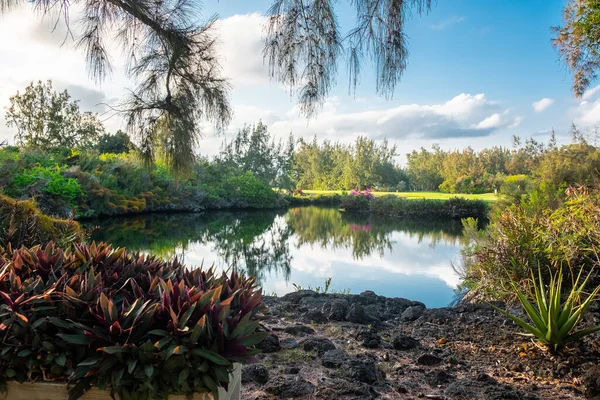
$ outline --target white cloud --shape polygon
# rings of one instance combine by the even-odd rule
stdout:
[[[541,112],[545,110],[552,105],[555,101],[555,100],[548,98],[542,98],[542,99],[533,103],[532,104],[533,109],[537,112]]]
[[[595,94],[600,93],[600,85],[586,91],[582,96],[582,99],[585,100],[592,98]]]
[[[515,118],[513,123],[512,124],[507,127],[509,128],[516,128],[520,125],[523,120],[523,117],[519,116]]]
[[[219,41],[218,51],[222,62],[224,75],[232,80],[233,86],[251,85],[269,82],[268,70],[263,62],[262,53],[264,45],[264,29],[266,18],[258,13],[243,15],[236,15],[217,21],[215,27]]]
[[[596,125],[600,124],[600,85],[585,92],[583,96],[582,96],[584,100],[575,107],[570,110],[572,118],[575,123],[584,127]]]
[[[437,24],[431,25],[430,24],[430,28],[437,30],[442,30],[450,27],[465,21],[466,17],[462,16],[454,16],[452,17],[447,19]]]
[[[509,112],[503,109],[498,102],[487,99],[484,94],[471,95],[463,93],[441,104],[407,104],[385,109],[354,112],[348,112],[338,105],[327,102],[322,113],[313,120],[308,121],[297,114],[288,114],[288,119],[278,121],[271,125],[272,130],[287,134],[291,130],[296,136],[309,137],[317,134],[321,137],[327,136],[335,140],[353,139],[357,135],[367,135],[375,138],[406,139],[435,139],[488,136],[498,130],[514,126],[520,122],[517,118],[511,117]]]
[[[502,120],[500,114],[496,113],[486,118],[480,122],[474,127],[477,129],[486,129],[497,128],[501,126],[502,126]]]

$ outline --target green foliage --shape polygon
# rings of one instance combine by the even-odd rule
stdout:
[[[108,153],[116,154],[127,153],[135,147],[127,134],[119,130],[114,135],[106,134],[99,137],[97,142],[94,147],[97,152],[101,154]]]
[[[9,149],[0,149],[0,159],[6,160],[0,164],[0,181],[7,194],[15,198],[35,198],[43,211],[51,215],[85,217],[127,214],[154,211],[200,211],[206,209],[247,208],[271,208],[283,206],[286,202],[283,197],[250,173],[244,173],[235,168],[229,168],[218,162],[200,160],[195,163],[192,171],[186,179],[178,179],[164,162],[157,161],[148,169],[134,153],[107,153],[83,152],[74,157],[58,154],[48,154],[26,150],[19,152]]]
[[[269,133],[266,126],[260,120],[257,125],[243,127],[231,142],[223,141],[221,153],[217,156],[217,160],[224,165],[242,172],[250,171],[258,179],[271,186],[283,189],[292,189],[292,182],[290,177],[294,153],[294,142],[293,135],[289,137],[287,145],[284,145],[282,141],[277,142]]]
[[[52,218],[40,212],[32,200],[24,201],[17,201],[0,194],[0,247],[12,248],[16,248],[20,246],[32,246],[35,244],[44,244],[48,242],[53,241],[58,243],[65,247],[69,246],[74,242],[85,241],[86,235],[77,222]]]
[[[90,148],[100,135],[104,134],[104,128],[95,114],[80,111],[78,101],[72,101],[70,96],[66,90],[60,93],[55,92],[50,80],[45,83],[39,81],[35,86],[32,81],[23,93],[18,92],[9,99],[10,104],[6,111],[6,122],[7,126],[16,128],[17,132],[16,138],[20,144],[45,151],[62,147],[71,148]]]
[[[597,262],[597,254],[600,254],[600,228],[598,224],[600,217],[600,208],[593,196],[582,193],[573,193],[569,199],[553,211],[546,208],[542,212],[538,206],[531,208],[526,204],[508,207],[494,218],[486,231],[481,233],[467,227],[465,233],[470,243],[464,250],[467,262],[465,266],[464,276],[471,288],[468,299],[511,299],[514,294],[512,286],[514,281],[518,284],[525,284],[531,275],[531,271],[539,265],[548,265],[558,269],[561,265],[577,266],[573,271],[569,270],[566,279],[574,280],[578,273],[577,269],[581,269],[587,274]]]
[[[469,200],[457,197],[446,200],[418,199],[409,199],[403,198],[393,195],[386,195],[370,199],[363,196],[348,196],[343,198],[341,206],[347,211],[362,212],[369,212],[376,215],[383,215],[395,217],[416,218],[426,218],[459,219],[471,217],[482,220],[487,219],[489,208],[488,204],[484,201],[478,200]]]
[[[67,206],[72,207],[76,205],[77,198],[84,194],[77,180],[72,178],[67,178],[62,175],[60,168],[35,167],[34,168],[26,170],[14,177],[8,189],[7,194],[26,192],[33,186],[38,186],[39,190],[50,196],[54,196],[64,200]]]
[[[248,171],[242,175],[232,177],[227,180],[227,184],[231,187],[231,191],[227,195],[233,199],[233,203],[242,207],[259,208],[274,208],[277,204],[278,195],[273,191],[269,185],[254,176],[252,172]]]
[[[595,301],[600,289],[598,285],[585,299],[581,298],[592,273],[591,271],[580,284],[582,269],[579,273],[571,288],[564,303],[562,287],[563,281],[562,267],[555,273],[550,272],[550,279],[547,284],[542,276],[541,269],[538,269],[538,281],[532,272],[531,280],[533,289],[531,294],[527,295],[512,281],[512,287],[522,306],[531,321],[531,324],[520,318],[492,305],[498,311],[511,319],[528,332],[528,334],[547,346],[553,351],[557,351],[566,344],[580,339],[599,330],[600,325],[571,333]]]
[[[520,204],[521,200],[523,200],[530,191],[531,189],[531,185],[529,176],[522,174],[518,175],[511,175],[506,177],[503,182],[501,186],[500,193],[509,203],[514,204]]]
[[[401,169],[396,166],[393,159],[396,154],[396,146],[389,146],[386,140],[378,145],[374,140],[359,136],[353,144],[347,145],[325,141],[320,145],[315,138],[311,143],[300,139],[298,148],[294,156],[294,179],[299,187],[306,189],[320,190],[341,189],[348,190],[375,187],[395,188],[402,182],[407,181],[407,177]]]
[[[563,11],[564,25],[560,27],[555,27],[556,36],[553,40],[553,45],[558,51],[561,57],[573,74],[573,91],[578,96],[582,96],[587,88],[597,79],[600,68],[600,19],[600,0],[569,0]]]
[[[169,394],[216,393],[218,386],[227,387],[233,363],[250,361],[259,351],[254,348],[267,334],[258,331],[257,313],[262,306],[262,294],[253,281],[235,273],[221,275],[214,270],[188,269],[177,261],[162,261],[153,257],[129,253],[123,249],[112,249],[109,245],[92,243],[64,251],[51,244],[0,253],[0,296],[3,300],[0,310],[0,326],[3,336],[0,354],[0,377],[20,382],[52,380],[70,383],[69,399],[77,399],[91,386],[111,390],[121,398],[166,399]]]

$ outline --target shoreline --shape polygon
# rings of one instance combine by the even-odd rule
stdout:
[[[519,334],[519,328],[487,305],[467,304],[451,307],[427,309],[422,303],[400,298],[389,298],[367,291],[360,294],[319,294],[309,289],[277,297],[266,296],[262,327],[271,333],[259,346],[263,351],[257,363],[243,367],[243,398],[254,399],[294,398],[303,399],[497,399],[583,399],[586,391],[597,390],[596,375],[590,374],[590,366],[598,364],[600,346],[596,345],[593,336],[566,349],[562,355],[553,356]]]

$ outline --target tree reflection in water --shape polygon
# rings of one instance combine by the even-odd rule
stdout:
[[[351,215],[332,208],[302,207],[286,211],[216,212],[197,214],[160,214],[108,219],[88,222],[87,227],[99,225],[100,229],[93,232],[92,239],[98,241],[106,241],[131,250],[151,253],[167,258],[177,256],[185,262],[186,255],[193,246],[204,245],[213,253],[210,258],[219,260],[219,264],[256,276],[259,282],[263,282],[267,275],[275,273],[289,281],[293,259],[291,248],[300,249],[304,246],[318,246],[325,249],[351,249],[354,260],[374,255],[383,256],[386,252],[392,252],[394,247],[393,232],[402,232],[412,238],[416,237],[419,243],[428,240],[433,247],[439,243],[454,244],[461,241],[461,223],[456,221],[417,221],[393,220],[362,215]],[[202,258],[210,254],[200,254]]]

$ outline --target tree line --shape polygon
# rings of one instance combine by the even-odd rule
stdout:
[[[583,132],[575,126],[571,127],[572,143],[558,147],[553,132],[547,144],[530,137],[524,140],[514,136],[512,148],[495,146],[477,151],[470,147],[460,150],[445,150],[434,144],[431,149],[422,148],[406,154],[406,166],[401,166],[396,162],[400,150],[386,140],[379,142],[361,135],[352,143],[321,141],[315,136],[312,140],[295,139],[291,133],[286,141],[276,139],[263,122],[241,128],[233,139],[224,141],[218,154],[210,161],[193,154],[193,164],[215,164],[210,170],[218,175],[251,173],[255,178],[272,187],[292,191],[296,189],[315,190],[363,190],[367,188],[382,191],[439,191],[449,193],[486,193],[499,191],[514,197],[527,191],[528,182],[541,180],[558,190],[566,185],[593,185],[598,175],[600,154],[596,145],[598,132]],[[27,87],[10,98],[6,114],[6,124],[17,129],[16,139],[21,148],[48,153],[61,153],[64,157],[85,152],[143,155],[146,151],[177,145],[163,129],[158,129],[149,137],[155,144],[140,143],[136,146],[124,132],[108,133],[96,114],[81,111],[77,100],[72,99],[67,91],[58,92],[53,89],[51,81],[39,82]],[[157,162],[168,165],[170,153],[158,150],[150,156]],[[174,174],[174,178],[184,181],[193,175],[194,169],[186,176]]]

